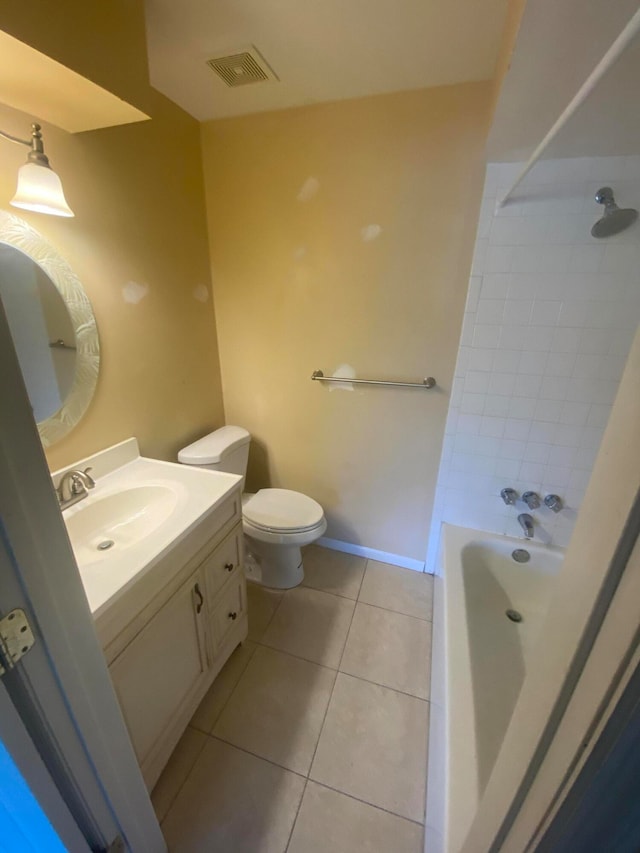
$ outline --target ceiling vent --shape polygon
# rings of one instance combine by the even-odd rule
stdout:
[[[230,87],[235,87],[267,81],[278,81],[278,77],[255,47],[251,46],[238,50],[228,55],[212,58],[207,61],[207,65]]]

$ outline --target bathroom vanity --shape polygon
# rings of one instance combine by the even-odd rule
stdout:
[[[63,513],[108,667],[146,784],[151,790],[206,691],[235,648],[247,636],[246,589],[243,571],[241,476],[198,470],[140,457],[134,438],[72,466],[81,470],[89,466],[96,485],[85,498]],[[53,475],[57,486],[66,469]]]

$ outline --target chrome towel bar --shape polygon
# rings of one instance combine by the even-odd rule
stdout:
[[[354,379],[343,377],[324,376],[323,370],[317,370],[312,373],[311,379],[316,381],[337,382],[359,384],[381,385],[401,387],[413,387],[422,388],[427,390],[433,388],[436,384],[436,380],[432,377],[427,377],[421,382],[405,382],[365,379]]]

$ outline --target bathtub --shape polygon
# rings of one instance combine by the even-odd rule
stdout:
[[[429,749],[425,846],[429,853],[457,853],[464,842],[490,776],[533,654],[556,576],[561,566],[563,551],[524,540],[443,524],[434,585],[434,608]],[[527,550],[529,562],[516,562],[511,554],[517,549]],[[511,621],[505,611],[516,611],[511,618],[522,617],[522,621]]]

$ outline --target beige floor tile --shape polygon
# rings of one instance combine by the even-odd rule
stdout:
[[[303,585],[309,587],[353,599],[357,599],[366,564],[366,558],[312,545],[303,550],[304,576]]]
[[[163,820],[165,816],[201,752],[207,742],[207,738],[203,733],[192,728],[188,727],[177,745],[153,790],[151,797],[152,803],[159,821]]]
[[[334,671],[302,659],[261,646],[256,651],[213,730],[215,736],[255,754],[304,775],[308,773],[329,701],[335,677]]]
[[[421,853],[423,830],[421,825],[381,810],[319,785],[310,781],[307,786],[287,853],[364,853]]]
[[[424,817],[428,718],[428,703],[423,700],[343,674],[339,672],[309,778],[412,820],[422,822]]]
[[[262,639],[263,644],[333,668],[337,668],[345,643],[355,604],[352,600],[307,588],[299,587],[286,593],[280,606]]]
[[[260,641],[282,599],[284,592],[268,589],[256,583],[247,582],[248,625],[248,638],[256,643]]]
[[[431,645],[431,623],[423,620],[359,602],[356,607],[340,667],[342,671],[424,699],[429,699],[429,688]]]
[[[303,792],[305,780],[301,777],[213,738],[209,738],[206,745],[164,821],[163,830],[171,853],[204,853],[216,851],[223,853],[281,853],[285,850]]]
[[[207,733],[211,732],[219,716],[251,658],[256,648],[255,643],[246,640],[236,648],[214,681],[198,707],[191,721],[190,725]]]
[[[367,566],[359,597],[359,601],[420,618],[432,620],[433,577],[428,574],[369,560]]]

